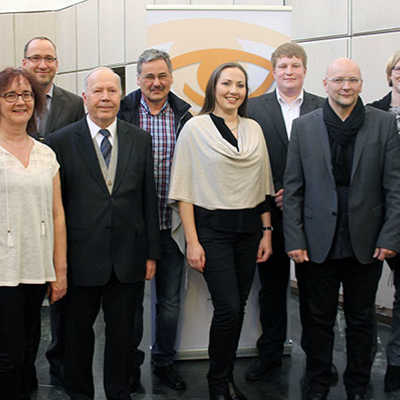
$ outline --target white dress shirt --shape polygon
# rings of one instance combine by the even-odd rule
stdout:
[[[289,140],[290,137],[293,120],[300,116],[300,109],[303,102],[304,95],[304,91],[302,90],[298,97],[294,101],[289,104],[281,95],[277,87],[276,92],[278,103],[280,104],[282,113],[284,120],[287,134]]]

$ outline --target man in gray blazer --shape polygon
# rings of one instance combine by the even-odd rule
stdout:
[[[34,75],[41,86],[47,98],[47,107],[43,115],[37,116],[38,128],[36,138],[42,141],[48,138],[49,134],[83,118],[85,114],[83,102],[82,98],[53,84],[58,67],[58,61],[55,44],[47,37],[40,36],[33,38],[27,42],[24,48],[24,57],[22,61],[22,68]],[[64,344],[65,298],[59,301],[50,305],[50,314],[52,339],[46,355],[50,364],[50,378],[52,384],[61,385],[62,379]],[[32,339],[34,343],[33,346],[36,355],[40,339],[40,326],[38,326],[36,335]],[[32,373],[33,387],[37,386],[36,374],[34,370]]]
[[[271,57],[274,78],[276,83],[276,90],[258,97],[249,99],[248,104],[248,115],[259,123],[263,130],[269,153],[276,194],[274,204],[272,204],[271,215],[274,231],[272,236],[273,254],[267,262],[258,265],[258,270],[261,286],[259,295],[260,317],[262,333],[257,342],[259,356],[250,366],[246,373],[246,379],[250,381],[260,380],[274,369],[281,366],[287,327],[287,289],[289,280],[290,260],[285,251],[282,224],[283,177],[286,164],[286,158],[292,121],[296,118],[322,106],[323,98],[303,91],[303,87],[307,64],[307,56],[303,48],[295,43],[288,42],[281,45],[274,51]]]
[[[344,379],[348,400],[365,400],[372,364],[371,351],[374,343],[373,314],[376,291],[384,258],[393,258],[400,249],[400,141],[394,116],[364,105],[359,97],[362,87],[361,73],[357,64],[351,60],[342,58],[335,61],[328,67],[324,83],[328,98],[323,107],[294,121],[288,153],[284,182],[283,220],[286,252],[296,263],[296,274],[306,313],[303,319],[303,335],[307,337],[306,358],[306,372],[303,384],[303,399],[311,400],[327,399],[334,338],[333,329],[337,311],[339,287],[343,286],[344,309],[346,321],[347,363]]]

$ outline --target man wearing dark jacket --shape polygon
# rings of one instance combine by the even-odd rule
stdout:
[[[394,281],[395,293],[393,305],[392,326],[392,334],[389,342],[387,346],[387,368],[385,376],[384,388],[387,393],[400,390],[400,256],[394,258],[387,260],[389,267],[393,270],[394,276]],[[400,51],[396,51],[389,59],[386,66],[386,74],[388,83],[392,90],[381,99],[369,104],[372,106],[382,110],[391,112],[396,116],[398,133],[400,134]]]
[[[136,125],[148,132],[152,138],[154,165],[154,173],[159,205],[159,218],[161,241],[161,257],[157,263],[156,284],[157,303],[156,311],[155,341],[152,347],[152,358],[153,370],[163,383],[175,390],[182,390],[186,388],[186,384],[174,368],[175,345],[180,304],[180,292],[184,262],[184,258],[177,245],[171,237],[171,211],[167,204],[171,165],[175,145],[178,134],[183,125],[191,116],[189,111],[190,105],[172,93],[170,89],[173,81],[171,62],[168,53],[155,49],[148,49],[143,52],[137,63],[137,83],[140,88],[126,96],[121,103],[120,118]],[[143,331],[143,313],[142,302],[138,301],[139,308],[136,319],[133,349],[134,353],[132,363],[131,390],[135,391],[140,379],[140,367],[145,355],[138,349]]]

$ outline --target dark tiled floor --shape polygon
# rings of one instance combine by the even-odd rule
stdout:
[[[235,377],[237,384],[247,396],[249,400],[300,400],[300,388],[299,381],[301,377],[304,365],[304,359],[299,344],[300,327],[297,300],[294,296],[290,302],[290,315],[291,337],[293,341],[292,355],[284,359],[283,368],[261,382],[249,384],[244,379],[245,371],[252,359],[239,359],[236,364]],[[182,361],[177,363],[178,368],[188,385],[188,389],[180,394],[159,384],[157,378],[152,376],[150,368],[148,353],[142,369],[142,392],[131,396],[133,400],[203,400],[208,399],[207,386],[205,377],[208,366],[208,361]],[[37,363],[40,386],[33,400],[64,400],[69,398],[62,390],[50,386],[47,363],[44,356],[44,351],[49,342],[49,322],[47,309],[43,308],[43,318],[42,322],[43,330],[40,352]],[[376,400],[393,399],[383,393],[383,378],[386,365],[384,349],[389,335],[389,327],[380,323],[378,350],[373,368],[370,399]],[[96,325],[97,340],[94,364],[94,370],[96,385],[96,400],[105,400],[102,384],[102,351],[104,340],[102,318],[98,318]],[[340,373],[343,373],[345,363],[344,322],[343,315],[339,314],[337,325],[336,341],[334,351],[334,360]],[[329,400],[345,400],[346,398],[341,378],[339,384],[330,391]],[[150,335],[146,333],[143,348],[149,348]],[[145,315],[145,324],[149,333],[149,315]],[[148,294],[145,301],[149,302]]]

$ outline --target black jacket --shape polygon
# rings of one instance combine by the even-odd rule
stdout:
[[[137,89],[129,94],[121,101],[120,110],[118,116],[121,119],[131,123],[139,127],[139,107],[141,96],[141,90]],[[177,96],[171,92],[169,92],[168,97],[168,101],[174,113],[175,117],[175,131],[177,136],[185,123],[193,116],[189,111],[190,107],[190,104],[181,99]]]
[[[390,91],[389,93],[379,100],[377,100],[369,104],[371,106],[385,111],[389,111],[392,98],[392,94]]]

